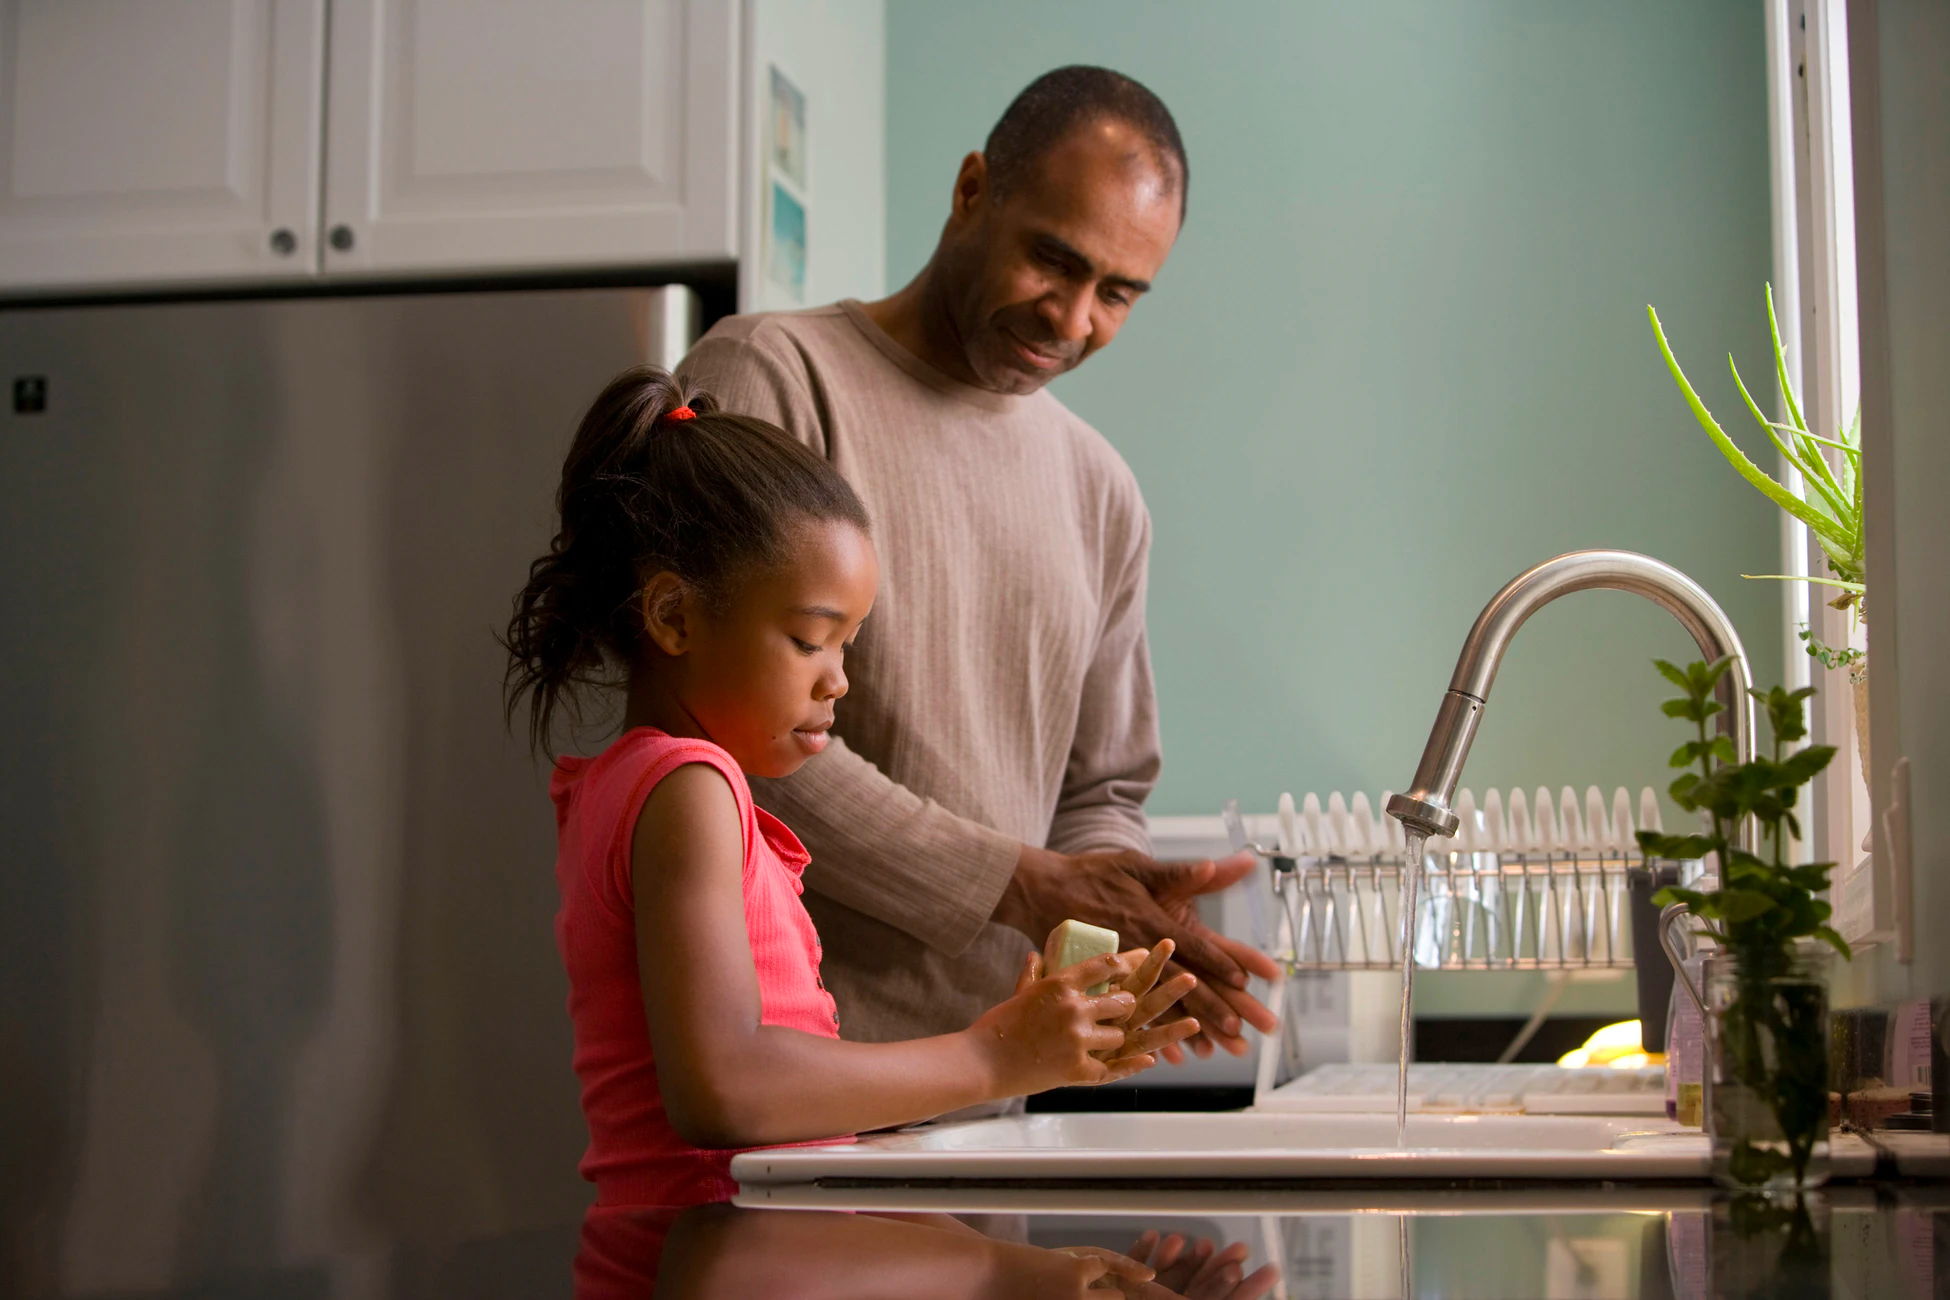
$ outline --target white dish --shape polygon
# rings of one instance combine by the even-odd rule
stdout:
[[[812,1183],[819,1180],[950,1181],[1032,1183],[1056,1180],[1156,1183],[1171,1180],[1314,1182],[1330,1180],[1450,1179],[1611,1181],[1704,1180],[1711,1170],[1708,1143],[1701,1131],[1619,1117],[1488,1115],[1411,1115],[1404,1147],[1396,1147],[1393,1115],[1248,1113],[1043,1114],[928,1125],[864,1138],[851,1145],[759,1150],[737,1155],[730,1174],[744,1186]],[[1873,1153],[1854,1137],[1835,1135],[1830,1154],[1835,1177],[1860,1177],[1873,1169]]]

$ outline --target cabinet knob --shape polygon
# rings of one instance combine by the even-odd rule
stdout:
[[[278,228],[271,233],[269,240],[270,249],[278,256],[291,256],[297,248],[297,240],[293,231],[288,228]]]
[[[344,252],[349,251],[354,247],[355,241],[354,233],[348,225],[338,224],[331,228],[328,237],[330,247],[337,251]]]

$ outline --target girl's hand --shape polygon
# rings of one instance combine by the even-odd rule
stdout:
[[[1123,1023],[1136,1009],[1138,998],[1119,987],[1095,997],[1084,990],[1098,983],[1120,984],[1148,956],[1142,948],[1093,958],[1046,977],[1039,955],[1029,953],[1012,997],[982,1015],[968,1031],[990,1067],[996,1097],[1022,1095],[1065,1085],[1101,1083],[1136,1071],[1128,1068],[1118,1074],[1106,1060],[1123,1057],[1126,1038]]]
[[[1138,1294],[1137,1290],[1150,1282],[1156,1273],[1150,1266],[1105,1248],[1086,1246],[1053,1248],[1055,1253],[1085,1262],[1078,1275],[1092,1295],[1108,1292],[1124,1295]]]
[[[1101,1056],[1120,1079],[1156,1063],[1155,1059],[1140,1061],[1168,1045],[1197,1033],[1198,1021],[1185,1016],[1163,1025],[1153,1024],[1197,985],[1197,977],[1182,971],[1160,985],[1157,981],[1175,949],[1175,943],[1168,938],[1159,941],[1135,972],[1119,985],[1136,999],[1134,1010],[1125,1022],[1126,1040],[1113,1056]]]

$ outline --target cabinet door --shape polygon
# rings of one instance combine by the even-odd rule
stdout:
[[[739,5],[729,0],[578,0],[572,4],[491,0],[333,0],[330,42],[325,271],[332,276],[513,271],[725,259],[735,256],[736,131]]]
[[[0,210],[0,293],[180,286],[304,278],[315,275],[325,0],[0,0]]]

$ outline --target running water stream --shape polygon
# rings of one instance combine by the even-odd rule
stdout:
[[[1427,836],[1425,832],[1405,827],[1405,848],[1399,886],[1399,920],[1401,933],[1402,979],[1399,1030],[1399,1062],[1396,1116],[1397,1120],[1397,1148],[1405,1145],[1405,1126],[1407,1114],[1408,1071],[1412,1041],[1412,1017],[1415,921],[1419,884],[1423,872],[1424,852]]]

